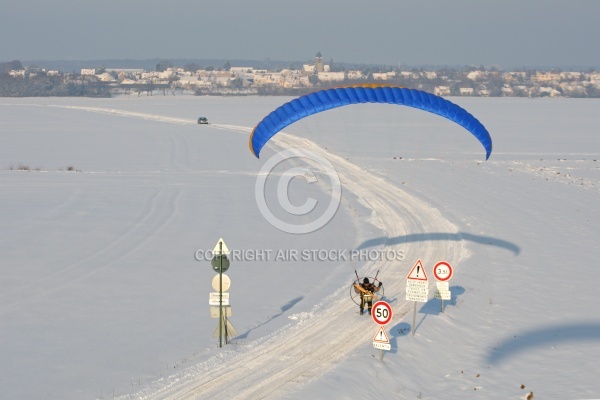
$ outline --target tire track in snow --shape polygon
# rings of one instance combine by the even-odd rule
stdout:
[[[58,105],[48,105],[48,107],[54,107],[78,110],[106,114],[130,117],[167,123],[184,125],[197,123],[198,122],[192,119],[177,118],[159,115],[129,111],[98,107],[80,106]]]

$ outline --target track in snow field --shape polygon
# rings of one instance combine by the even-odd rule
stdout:
[[[49,105],[49,107],[56,107],[86,111],[103,114],[108,114],[142,119],[181,125],[194,124],[198,123],[194,120],[190,119],[177,118],[152,114],[143,113],[128,111],[105,108],[97,107],[76,106],[60,105]]]
[[[180,188],[157,188],[152,195],[147,198],[145,203],[140,206],[142,212],[118,235],[110,239],[84,258],[59,268],[48,275],[40,277],[24,285],[16,287],[7,292],[0,294],[3,305],[0,313],[11,312],[15,306],[23,302],[29,302],[74,284],[113,265],[144,247],[167,226],[168,226],[176,215],[181,193]],[[140,229],[152,231],[152,235],[139,235]]]
[[[124,398],[165,399],[211,399],[217,396],[232,399],[253,399],[278,398],[293,391],[309,381],[317,379],[340,362],[358,347],[370,345],[373,323],[368,317],[357,323],[354,304],[347,299],[347,286],[343,286],[315,312],[309,317],[246,350],[233,352],[223,349],[221,360],[217,357],[189,368],[179,374],[155,383],[153,388]],[[366,276],[377,270],[384,276],[404,276],[417,258],[430,259],[444,259],[456,264],[464,255],[462,243],[455,240],[457,229],[436,210],[412,197],[399,188],[340,157],[325,151],[309,140],[280,133],[275,138],[275,144],[283,148],[301,148],[313,151],[326,157],[336,168],[344,189],[356,195],[364,205],[373,211],[371,222],[386,232],[389,238],[396,238],[415,233],[432,232],[447,232],[449,240],[424,241],[411,244],[388,246],[386,250],[403,250],[406,260],[406,267],[397,262],[383,261],[373,262],[361,271]],[[386,298],[398,298],[392,305],[397,319],[409,311],[412,304],[404,300],[404,279],[388,279],[386,283]],[[220,129],[249,132],[250,128],[220,125]]]

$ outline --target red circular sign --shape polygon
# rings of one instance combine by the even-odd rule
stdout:
[[[372,308],[371,315],[373,319],[377,324],[381,325],[385,325],[391,321],[393,314],[391,306],[387,302],[383,301],[377,301]]]
[[[439,281],[445,281],[449,280],[452,276],[453,272],[453,270],[450,264],[444,261],[441,261],[436,264],[435,265],[433,271],[435,278]]]

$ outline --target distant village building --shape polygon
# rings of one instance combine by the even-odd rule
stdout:
[[[396,73],[394,72],[381,72],[383,73],[374,72],[372,75],[374,80],[390,80],[395,78],[396,77]]]
[[[399,73],[400,77],[401,77],[405,79],[418,79],[419,77],[419,75],[418,74],[411,71],[402,71]]]
[[[550,96],[551,97],[556,97],[561,95],[561,93],[557,90],[551,87],[539,87],[538,89],[540,94],[546,94]]]
[[[254,85],[257,87],[275,86],[282,80],[280,73],[265,71],[255,71],[253,78]]]
[[[113,73],[118,73],[116,74],[124,73],[132,76],[136,74],[140,74],[144,72],[144,70],[142,69],[133,69],[113,68],[106,68],[106,72]]]
[[[212,83],[205,80],[202,80],[200,76],[191,76],[185,75],[187,76],[182,76],[179,80],[174,83],[175,87],[186,89],[194,90],[199,89],[209,89],[212,87]]]
[[[304,87],[310,86],[309,76],[301,71],[297,70],[292,70],[286,69],[281,71],[281,86],[287,89],[291,88],[295,88]]]
[[[235,74],[238,75],[248,75],[253,74],[254,69],[251,67],[231,67],[230,70],[230,72]]]
[[[171,79],[176,76],[178,72],[175,69],[171,68],[167,68],[165,71],[161,72],[158,74],[158,78],[162,80],[167,80]]]
[[[485,79],[486,75],[484,71],[475,70],[470,72],[469,72],[466,77],[470,80],[475,81],[483,79]]]
[[[229,85],[232,75],[229,71],[212,71],[204,79],[212,83],[216,86],[224,87]]]
[[[326,82],[344,81],[345,77],[345,73],[343,72],[319,72],[318,75],[319,80]]]
[[[142,73],[140,78],[144,80],[149,80],[158,79],[160,74],[160,73],[156,71],[152,71],[148,72],[144,72]]]
[[[527,73],[525,72],[506,72],[501,75],[504,82],[510,83],[513,82],[524,81],[527,77]]]
[[[506,84],[501,88],[501,92],[503,96],[508,96],[506,97],[513,96],[514,94],[513,88],[509,86],[511,85]]]
[[[428,79],[432,80],[437,78],[437,73],[434,71],[424,71],[423,74],[426,79]]]
[[[474,89],[470,87],[462,87],[464,88],[459,88],[459,92],[461,96],[472,96],[474,93]]]
[[[320,50],[316,55],[314,62],[315,62],[315,72],[320,73],[325,71],[324,68],[323,58],[320,52]]]
[[[346,72],[347,79],[354,80],[358,80],[363,79],[365,78],[362,72],[360,71],[352,70]]]
[[[438,96],[449,96],[450,94],[450,87],[446,86],[436,86],[434,89],[434,94]]]
[[[584,95],[586,91],[584,86],[567,82],[564,82],[560,84],[560,86],[564,95],[574,97],[580,97]]]
[[[593,84],[600,84],[600,73],[592,73],[588,74],[589,81]]]
[[[541,72],[537,71],[536,74],[531,76],[531,81],[535,83],[541,83],[546,82],[557,81],[557,83],[560,79],[560,74],[556,73],[546,72]]]
[[[96,75],[96,69],[81,69],[80,74],[84,76],[89,76]]]
[[[9,75],[13,77],[25,77],[25,70],[11,70],[10,72],[9,70]]]
[[[97,76],[100,82],[114,82],[116,81],[114,77],[110,74],[106,72],[98,75]]]
[[[580,72],[561,72],[559,75],[561,80],[578,80],[582,78],[583,76],[584,75]]]
[[[304,64],[302,68],[305,73],[314,73],[329,72],[330,70],[330,66],[323,63],[323,58],[320,52],[318,52],[314,60],[314,64]]]
[[[125,79],[120,80],[120,84],[124,86],[131,86],[135,85],[139,83],[137,80],[129,79],[125,78]]]

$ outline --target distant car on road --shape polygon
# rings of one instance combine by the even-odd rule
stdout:
[[[198,124],[208,124],[208,121],[206,117],[199,117],[198,120]]]

